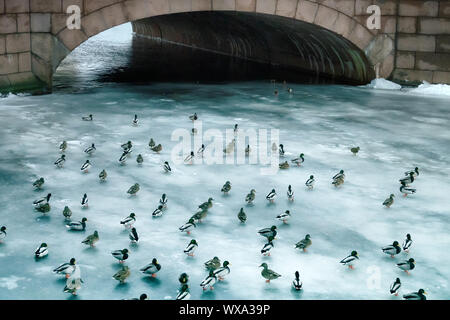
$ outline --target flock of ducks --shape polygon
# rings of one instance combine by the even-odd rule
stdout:
[[[203,263],[209,275],[200,284],[203,290],[213,290],[216,283],[223,280],[230,272],[230,263],[226,260],[222,262],[217,256]],[[73,258],[54,269],[54,273],[65,276],[66,282],[63,291],[75,295],[83,284],[80,268],[76,263],[77,259]],[[208,214],[208,210],[212,208],[214,199],[210,198],[205,202],[199,205],[198,210],[186,223],[179,227],[179,232],[185,232],[189,235]],[[125,248],[112,251],[111,255],[123,266],[112,277],[121,283],[125,282],[131,273],[130,268],[124,264],[129,257],[130,251]],[[400,191],[405,197],[409,194],[414,194],[417,190],[409,186],[419,177],[419,170],[416,166],[414,170],[405,172],[405,177],[400,179]],[[401,247],[396,240],[390,245],[380,248],[382,252],[389,255],[393,258],[403,251],[408,253],[413,241],[409,233]],[[269,255],[274,246],[273,242],[277,235],[277,226],[273,226],[259,230],[258,234],[267,240],[261,251],[261,255]],[[85,216],[79,221],[71,221],[72,212],[67,205],[62,212],[67,222],[66,229],[73,231],[85,231],[88,220]],[[129,238],[132,243],[136,243],[140,240],[137,231],[133,226],[136,221],[136,213],[131,213],[119,222],[129,231]],[[177,300],[190,299],[189,275],[183,272],[179,277],[180,287],[176,296]],[[46,214],[51,210],[50,201],[52,194],[48,194],[34,201],[33,205],[37,211]],[[162,268],[157,259],[153,258],[151,262],[139,269],[144,275],[155,277]],[[266,262],[259,265],[262,269],[261,276],[268,282],[280,278],[280,274],[270,269]],[[131,140],[121,145],[122,153],[118,161],[122,166],[127,160],[134,149]],[[359,259],[357,251],[353,250],[348,256],[342,259],[339,263],[352,269]],[[67,141],[63,141],[58,148],[62,154],[54,163],[57,168],[63,167],[66,160]],[[163,215],[168,202],[167,194],[163,194],[152,216],[157,217]],[[415,260],[411,258],[397,263],[397,267],[408,274],[415,268]],[[304,238],[295,244],[294,248],[306,252],[312,244],[311,237],[308,233]],[[47,243],[41,243],[33,254],[37,260],[48,256],[49,250]],[[341,170],[330,179],[333,186],[339,187],[345,183],[345,170]],[[403,298],[409,300],[426,300],[425,291],[421,289],[416,292],[404,294]],[[86,237],[81,243],[93,247],[100,240],[98,230]],[[295,290],[304,290],[299,271],[295,271],[291,287]],[[186,255],[193,257],[198,245],[197,240],[191,239],[184,251]],[[401,287],[400,278],[396,278],[389,289],[390,293],[397,296]],[[256,198],[256,190],[252,188],[245,198],[245,202],[250,206]],[[278,145],[274,143],[272,147],[272,151],[278,151],[280,157],[285,157],[285,149],[282,143]],[[300,166],[305,162],[305,155],[301,152],[298,157],[291,159],[291,163]],[[290,210],[284,212],[275,217],[286,224],[291,216]],[[161,144],[156,144],[154,140],[150,138],[149,146],[152,151],[159,153],[162,149]],[[139,191],[141,186],[136,183],[128,189],[127,193],[134,197]],[[313,190],[315,182],[315,177],[311,174],[305,183],[306,188]],[[41,177],[33,183],[33,187],[38,190],[42,189],[45,182],[45,178]],[[247,217],[242,206],[237,215],[237,219],[242,223],[246,223]],[[272,189],[266,196],[266,200],[273,203],[277,196],[276,190]],[[394,193],[383,202],[384,207],[390,208],[394,203]],[[230,181],[226,181],[221,190],[225,195],[231,191],[232,185]],[[92,166],[88,159],[82,164],[80,171],[87,173]],[[290,184],[286,193],[288,201],[294,201],[294,193]],[[95,143],[83,151],[90,156],[96,152]],[[3,225],[0,229],[0,242],[5,240],[7,227]],[[235,139],[224,149],[224,153],[229,153],[233,151],[235,146]],[[193,150],[185,159],[185,164],[192,164],[195,156]],[[99,181],[104,182],[109,176],[104,168],[99,175]],[[169,162],[165,161],[162,167],[167,174],[172,171]],[[81,200],[82,207],[88,207],[88,197],[85,193]],[[280,169],[287,169],[291,166],[287,160],[279,164]],[[135,160],[140,166],[144,160],[140,153]],[[360,151],[360,147],[354,147],[349,150],[355,155]],[[136,114],[131,125],[136,126],[140,123]],[[195,113],[188,118],[193,122],[197,120],[199,116]],[[82,118],[83,121],[93,121],[93,114]],[[145,293],[135,300],[145,300],[149,298]],[[201,156],[205,148],[203,144],[196,154]],[[249,144],[245,150],[247,156],[251,150]],[[235,134],[238,129],[237,123],[234,127]]]

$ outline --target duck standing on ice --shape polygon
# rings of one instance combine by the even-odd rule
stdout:
[[[198,244],[195,239],[192,239],[184,251],[184,253],[188,255],[189,256],[193,257],[194,255],[195,250],[198,248]]]
[[[282,276],[281,275],[274,271],[268,268],[268,265],[265,263],[263,263],[259,266],[263,268],[262,272],[261,270],[261,275],[265,278],[267,283],[270,283],[270,280],[273,280],[278,278]]]
[[[305,161],[304,156],[304,155],[305,154],[301,153],[298,158],[295,158],[290,161],[294,163],[298,166],[301,166],[304,162]]]
[[[275,240],[275,238],[277,234],[277,230],[276,232],[277,227],[275,226],[273,226],[269,228],[264,228],[259,230],[258,233],[259,234],[262,236],[267,238],[267,239],[272,236]]]
[[[140,189],[140,185],[137,183],[136,183],[130,187],[127,192],[128,194],[132,195],[136,195],[137,193]]]
[[[68,142],[64,141],[60,144],[60,147],[59,145],[60,152],[64,153],[67,148],[67,143]]]
[[[132,121],[133,126],[137,126],[139,122],[137,115],[135,113],[134,117],[133,122]]]
[[[128,229],[132,227],[132,225],[136,222],[136,218],[135,213],[130,213],[130,215],[124,219],[120,221],[120,224],[124,225],[124,227]]]
[[[192,230],[196,227],[196,225],[193,218],[192,217],[189,221],[180,227],[179,226],[179,230],[182,232],[186,232],[189,235]]]
[[[356,147],[352,147],[350,150],[355,157],[360,150],[360,147],[358,146]]]
[[[163,167],[165,172],[167,173],[172,171],[172,170],[170,166],[168,161],[166,161],[165,160],[164,165]]]
[[[146,265],[139,270],[142,272],[142,273],[150,275],[152,277],[156,277],[158,271],[159,272],[161,270],[161,266],[158,262],[156,258],[153,258],[152,262]]]
[[[392,245],[389,245],[382,248],[383,253],[387,254],[391,256],[391,258],[394,258],[394,255],[396,255],[400,253],[402,249],[399,245],[398,241],[394,241]]]
[[[42,177],[38,179],[33,183],[33,186],[35,189],[40,190],[45,182],[44,178]]]
[[[107,173],[105,169],[104,169],[100,172],[99,177],[100,181],[104,182],[105,180],[106,182],[107,177]]]
[[[356,261],[359,260],[358,254],[357,251],[352,251],[350,255],[341,260],[340,263],[344,265],[348,265],[350,269],[354,269],[354,267],[353,266]]]
[[[286,224],[288,219],[290,219],[291,215],[289,210],[287,210],[283,213],[280,214],[275,218],[281,221]]]
[[[48,247],[46,243],[42,243],[35,251],[34,254],[36,259],[42,258],[48,255]]]
[[[84,231],[86,228],[86,222],[88,221],[86,217],[83,217],[81,221],[75,222],[71,222],[66,225],[66,227],[68,230],[77,231]]]
[[[390,194],[390,195],[383,203],[384,206],[388,208],[390,208],[394,202],[394,196],[395,198],[394,194]]]
[[[208,286],[210,290],[213,290],[215,288],[213,287],[217,280],[217,278],[212,270],[208,273],[210,274],[200,283],[200,285],[204,291],[208,289],[207,288]]]
[[[68,206],[65,206],[62,213],[65,218],[65,220],[70,220],[71,216],[72,216],[72,212]]]
[[[406,300],[426,300],[426,296],[425,295],[426,293],[424,289],[419,289],[419,291],[418,292],[414,292],[407,294],[403,295],[403,298]]]
[[[416,189],[411,187],[408,187],[404,181],[401,181],[400,191],[403,195],[405,198],[408,194],[412,194],[416,193]]]
[[[307,234],[304,239],[300,240],[294,247],[303,250],[305,252],[306,252],[308,247],[312,245],[312,240],[311,242],[310,236],[311,235]]]
[[[411,236],[412,235],[408,234],[406,236],[405,242],[404,240],[403,246],[402,246],[404,251],[408,253],[413,241],[412,240]]]
[[[218,278],[219,281],[223,281],[225,276],[229,274],[231,270],[230,270],[229,266],[231,265],[228,261],[224,261],[221,267],[218,268],[213,271],[214,275]]]
[[[266,198],[270,203],[274,203],[276,196],[277,195],[275,189],[272,189],[266,197]]]
[[[256,193],[255,189],[251,189],[250,193],[246,196],[245,200],[248,204],[252,204],[255,199],[255,195]]]
[[[121,250],[115,250],[111,252],[112,256],[118,260],[119,260],[119,263],[125,263],[123,262],[129,258],[128,251],[128,249],[125,248]]]
[[[84,150],[84,152],[88,154],[88,155],[92,155],[96,150],[96,148],[94,143],[92,143],[92,145]]]
[[[3,242],[3,241],[6,237],[7,235],[6,230],[6,226],[2,226],[0,229],[0,243]]]
[[[88,206],[88,198],[86,193],[85,193],[82,198],[81,203],[81,204],[83,208],[87,208]]]
[[[247,217],[243,209],[244,208],[241,208],[237,216],[241,223],[245,223],[247,219]]]
[[[62,155],[61,156],[61,157],[57,159],[54,163],[58,168],[62,168],[66,160],[66,158],[64,154]]]
[[[47,196],[40,198],[34,201],[33,204],[36,208],[38,208],[48,203],[49,203],[50,199],[52,195],[51,193],[48,193]]]
[[[261,255],[262,253],[265,257],[266,255],[270,256],[270,250],[273,249],[274,246],[273,242],[274,238],[273,236],[269,236],[267,239],[267,243],[265,244],[261,250]]]
[[[287,196],[289,201],[294,201],[294,193],[290,184],[288,187],[287,194]]]
[[[399,263],[397,263],[397,267],[404,271],[408,274],[410,273],[407,271],[413,270],[415,267],[415,260],[412,258],[408,259],[410,260],[406,260]]]
[[[84,121],[93,121],[93,116],[94,115],[90,114],[87,116],[83,116],[82,119]]]
[[[66,279],[69,278],[72,273],[75,269],[75,265],[76,261],[75,258],[71,258],[70,261],[62,264],[53,270],[53,272],[57,274],[64,274]]]
[[[295,278],[292,283],[292,287],[296,290],[298,291],[302,289],[302,281],[301,283],[299,273],[297,270],[295,273]]]
[[[84,173],[88,173],[88,171],[91,166],[91,164],[89,160],[85,160],[87,161],[81,166],[80,170],[84,172]]]
[[[313,175],[311,175],[308,180],[307,180],[305,184],[308,189],[311,190],[314,188],[315,180]]]
[[[221,192],[225,193],[223,194],[228,194],[228,193],[231,189],[231,185],[230,181],[226,181],[221,190]]]
[[[396,278],[396,279],[392,285],[391,285],[390,289],[390,293],[393,295],[398,296],[398,293],[401,286],[401,282],[399,278]]]
[[[91,247],[95,247],[95,243],[99,241],[99,236],[98,231],[95,230],[94,233],[86,237],[81,243],[87,245],[89,245]]]

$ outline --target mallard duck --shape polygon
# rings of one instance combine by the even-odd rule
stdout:
[[[279,155],[280,157],[284,157],[285,153],[284,147],[283,144],[280,144],[279,147]]]
[[[87,173],[89,169],[91,166],[91,164],[89,160],[85,160],[87,161],[81,166],[80,170],[84,172],[85,173]]]
[[[72,212],[68,206],[65,206],[62,213],[66,220],[70,220],[71,216],[72,216]]]
[[[176,300],[188,300],[190,297],[189,286],[185,284],[183,285],[182,285],[176,297]]]
[[[128,266],[123,266],[121,270],[117,271],[113,276],[114,279],[118,281],[122,284],[123,284],[130,275],[131,273]]]
[[[84,121],[91,121],[93,120],[93,116],[94,115],[90,114],[87,116],[83,116],[82,119]]]
[[[164,206],[160,205],[157,207],[158,208],[154,210],[152,214],[153,217],[159,217],[163,215],[163,207]]]
[[[95,230],[94,233],[86,237],[81,243],[84,244],[91,246],[89,247],[94,247],[96,242],[100,241],[99,240],[99,236],[98,231]]]
[[[272,189],[266,197],[267,200],[272,203],[274,202],[277,194],[276,193],[275,189]]]
[[[144,161],[144,160],[141,154],[138,154],[137,159],[136,157],[136,161],[140,166]]]
[[[46,243],[42,243],[34,252],[35,258],[40,258],[44,257],[48,255],[48,247]]]
[[[159,144],[156,146],[151,148],[151,150],[157,153],[158,153],[162,150],[162,146],[163,145]]]
[[[71,222],[66,225],[66,228],[68,228],[68,230],[79,231],[84,231],[86,227],[86,222],[88,221],[86,217],[83,217],[81,221],[75,222]]]
[[[104,169],[100,172],[99,177],[100,181],[106,181],[107,177],[107,173],[105,169]]]
[[[62,264],[53,270],[54,273],[59,274],[65,275],[65,277],[66,279],[70,277],[70,276],[73,272],[75,270],[75,266],[76,262],[75,258],[71,258],[70,261]]]
[[[40,205],[36,207],[35,206],[36,211],[46,214],[47,213],[51,210],[51,207],[49,203],[45,203],[41,205]]]
[[[332,179],[333,180],[341,179],[345,179],[345,177],[344,170],[340,170],[340,172],[334,175]]]
[[[208,276],[200,283],[200,287],[201,286],[203,290],[207,290],[207,287],[209,287],[211,291],[212,290],[215,288],[213,287],[217,280],[217,278],[214,273],[213,271],[210,271]]]
[[[83,207],[88,207],[88,198],[86,193],[85,193],[82,198],[81,201],[82,208]]]
[[[132,145],[133,146],[131,141],[127,141],[126,143],[121,144],[121,148],[125,151],[130,151],[132,149]]]
[[[133,229],[132,227],[129,233],[129,239],[130,239],[132,243],[137,243],[139,241],[139,237],[137,231],[135,230],[137,229],[133,227]]]
[[[284,162],[280,164],[279,163],[279,168],[282,169],[288,169],[289,167],[289,163],[286,161]]]
[[[221,263],[220,259],[216,256],[211,259],[205,262],[204,265],[206,269],[214,271],[220,267],[221,267]]]
[[[145,274],[149,274],[152,277],[156,277],[157,271],[158,273],[161,269],[161,265],[158,262],[156,258],[153,258],[152,262],[146,265],[140,269],[141,272]]]
[[[191,130],[191,134],[194,135],[196,135],[198,131],[197,132],[197,128],[192,128]]]
[[[393,295],[398,296],[398,292],[401,286],[401,282],[399,278],[396,278],[395,282],[391,285],[390,289],[390,293]]]
[[[403,295],[403,298],[406,300],[426,300],[426,296],[425,295],[426,293],[424,289],[419,289],[419,291],[418,292],[414,292],[407,294]]]
[[[261,250],[261,255],[262,253],[265,257],[266,255],[270,256],[270,251],[274,246],[273,242],[274,238],[273,236],[269,236],[267,240],[268,240],[266,244],[265,244]]]
[[[70,277],[66,280],[66,284],[63,290],[63,292],[67,293],[71,293],[73,295],[77,295],[77,292],[80,288],[81,290],[81,285],[83,282],[81,278],[76,278]]]
[[[273,280],[278,278],[282,276],[281,275],[270,269],[268,267],[267,263],[263,263],[259,266],[264,268],[263,269],[261,272],[261,275],[265,278],[267,283],[270,283],[270,280]]]
[[[68,142],[64,141],[60,144],[59,148],[60,152],[63,152],[61,153],[65,152],[66,148],[67,150],[67,143]]]
[[[172,171],[168,161],[166,161],[165,160],[164,165],[163,167],[165,172],[167,173]]]
[[[189,280],[189,277],[187,273],[184,273],[180,274],[180,275],[178,279],[180,283],[180,284],[185,285],[187,285]]]
[[[241,223],[245,223],[247,219],[247,217],[243,209],[244,208],[241,208],[237,216]]]
[[[283,223],[287,223],[287,221],[291,216],[290,212],[291,211],[287,210],[285,212],[278,215],[277,215],[276,219],[277,219],[283,222]]]
[[[194,220],[192,217],[189,221],[180,227],[179,228],[180,231],[183,232],[187,232],[188,236],[189,235],[191,231],[195,228],[196,228],[196,223],[195,225]]]
[[[35,207],[39,207],[49,202],[50,199],[52,195],[51,193],[48,193],[47,196],[37,199],[33,201],[33,205],[35,205]]]
[[[247,145],[246,149],[245,147],[245,155],[248,156],[249,156],[249,155],[251,151],[250,145]]]
[[[128,249],[125,248],[121,250],[115,250],[111,252],[112,256],[118,260],[119,260],[119,263],[123,263],[124,261],[128,259],[129,256],[128,251],[129,253]]]
[[[229,154],[233,152],[235,147],[235,144],[236,140],[234,139],[232,139],[232,141],[228,143],[227,147],[223,150],[224,153]]]
[[[128,194],[132,195],[136,195],[137,193],[140,189],[140,185],[137,183],[136,183],[130,187],[127,192]]]
[[[399,180],[399,182],[403,184],[403,183],[408,186],[409,184],[413,183],[415,179],[414,176],[414,172],[410,172],[408,176]]]
[[[274,239],[276,237],[277,233],[276,229],[278,228],[275,226],[273,226],[269,228],[264,228],[259,230],[258,233],[259,234],[264,237],[269,238],[271,235]]]
[[[61,156],[61,157],[57,159],[54,163],[58,168],[62,168],[66,160],[66,158],[64,154],[62,155]]]
[[[340,263],[344,265],[348,265],[350,269],[352,269],[354,268],[353,265],[359,257],[357,251],[353,250],[350,255],[341,260]]]
[[[205,146],[203,143],[201,146],[197,151],[197,155],[201,157],[203,157],[203,154],[205,150]]]
[[[231,189],[231,185],[230,181],[226,181],[226,182],[223,186],[221,190],[221,192],[224,192],[225,194],[229,194],[228,193]]]
[[[184,159],[184,163],[186,164],[190,164],[190,165],[192,164],[195,157],[194,153],[192,150],[189,155]]]
[[[0,229],[0,242],[1,242],[5,239],[7,235],[6,230],[6,226],[2,226]]]
[[[198,119],[197,113],[193,113],[195,114],[189,116],[189,119],[194,122],[194,121]]]
[[[235,124],[234,127],[233,131],[235,136],[236,134],[237,136],[238,130],[238,124]]]
[[[224,261],[222,265],[222,267],[220,267],[213,271],[213,274],[217,277],[219,281],[223,281],[225,276],[229,274],[230,272],[230,270],[229,266],[231,265],[228,261]]]
[[[193,219],[195,221],[201,222],[207,215],[208,211],[206,210],[201,210],[199,211],[192,216],[191,219]]]
[[[148,145],[149,145],[150,148],[153,148],[156,144],[154,140],[152,139],[154,138],[151,138]]]
[[[198,206],[201,210],[206,210],[210,209],[213,205],[213,201],[214,199],[210,197],[207,202],[205,202]]]
[[[295,278],[292,283],[293,288],[298,291],[302,289],[302,282],[300,280],[299,273],[297,270],[295,273]]]
[[[92,143],[92,145],[84,150],[84,152],[88,154],[88,155],[92,155],[96,150],[96,148],[94,143]]]
[[[144,293],[140,295],[139,298],[132,298],[128,300],[137,300],[142,301],[149,300],[148,296],[146,296],[148,295]]]
[[[344,184],[344,180],[341,176],[340,178],[334,179],[332,182],[332,183],[335,187],[342,186],[340,185]]]
[[[397,267],[404,271],[408,274],[409,274],[408,270],[413,270],[415,267],[415,260],[413,258],[409,258],[411,259],[407,260],[397,263]]]
[[[394,196],[395,198],[394,194],[390,194],[390,195],[383,203],[383,205],[387,207],[387,208],[391,208],[390,207],[394,202]]]
[[[296,243],[295,248],[297,248],[303,250],[305,252],[306,252],[308,247],[312,245],[311,236],[308,234],[307,234],[304,239],[303,239]]]
[[[400,189],[400,191],[403,195],[405,198],[408,194],[412,194],[416,193],[416,190],[417,189],[406,186],[405,182],[402,181],[401,184],[399,191]]]
[[[297,166],[301,166],[301,164],[303,164],[305,160],[304,159],[304,155],[302,152],[299,156],[299,157],[292,159],[291,161],[297,165]]]
[[[360,147],[358,146],[356,147],[354,147],[350,148],[350,150],[353,154],[354,155],[356,156],[360,149]]]
[[[194,253],[198,246],[198,244],[195,239],[192,239],[184,251],[184,253],[188,255],[189,256],[194,256]]]
[[[37,189],[41,189],[43,185],[45,182],[44,178],[42,177],[38,179],[33,183],[33,187],[35,187]]]
[[[159,203],[164,207],[162,208],[166,208],[167,207],[168,199],[165,193],[163,194],[162,195],[159,201]]]
[[[411,248],[412,242],[413,242],[410,234],[408,234],[407,233],[406,238],[402,246],[404,251],[407,252],[409,252],[410,246]]]
[[[288,187],[287,194],[287,196],[289,201],[294,201],[294,193],[290,184]]]
[[[118,161],[120,162],[120,164],[124,165],[127,160],[129,152],[130,151],[124,151],[120,157]]]
[[[249,204],[253,203],[253,202],[255,199],[255,193],[256,193],[255,189],[252,189],[249,194],[248,193],[245,199],[245,201]]]
[[[139,121],[137,116],[135,113],[134,118],[132,122],[133,125],[136,126],[138,125]]]
[[[405,176],[410,176],[412,174],[414,177],[415,179],[418,175],[419,177],[419,168],[417,167],[416,166],[414,170],[405,172]]]
[[[390,255],[392,259],[393,257],[394,259],[394,255],[396,255],[400,253],[402,249],[401,248],[399,245],[398,241],[394,241],[392,245],[389,245],[382,248],[382,251],[386,254]]]
[[[315,182],[315,179],[313,175],[310,175],[309,179],[307,180],[305,184],[308,189],[312,190],[314,186]]]
[[[136,218],[135,213],[130,213],[130,215],[124,219],[120,221],[120,224],[124,225],[125,228],[131,228],[132,225],[136,222]]]
[[[274,152],[278,150],[278,146],[277,145],[274,141],[272,144],[271,150],[272,148],[272,152],[273,150]]]

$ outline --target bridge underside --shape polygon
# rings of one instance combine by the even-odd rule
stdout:
[[[274,79],[310,83],[328,83],[365,84],[374,78],[374,71],[364,53],[348,40],[319,26],[300,21],[267,14],[222,11],[194,12],[165,15],[134,21],[133,30],[138,36],[134,41],[135,54],[131,67],[151,75],[151,80],[170,80],[174,78],[181,80],[213,80]]]

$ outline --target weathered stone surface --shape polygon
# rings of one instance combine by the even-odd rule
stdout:
[[[33,54],[38,56],[42,59],[49,62],[52,60],[53,47],[52,38],[53,36],[49,33],[32,33],[31,37],[31,41]]]
[[[254,12],[256,9],[256,0],[236,0],[236,9],[237,11]]]
[[[49,13],[32,13],[30,14],[31,24],[31,31],[34,32],[50,32],[51,30],[51,14]]]
[[[403,69],[398,68],[394,70],[393,75],[393,79],[395,80],[399,80],[409,82],[421,82],[424,80],[428,82],[432,82],[433,78],[433,71],[425,71],[419,70]]]
[[[79,7],[82,13],[84,12],[83,0],[63,0],[62,5],[62,11],[63,13],[67,13],[67,8],[72,5],[75,5]]]
[[[212,9],[211,6],[211,0],[191,0],[191,3],[192,11],[208,11]]]
[[[416,60],[415,67],[420,70],[446,71],[450,71],[450,54],[446,53],[438,53],[416,52]]]
[[[27,53],[20,53],[19,56],[19,72],[27,72],[31,71],[31,53],[29,52],[25,52]]]
[[[0,34],[4,34],[17,32],[17,22],[16,15],[12,14],[6,14],[0,16]]]
[[[4,35],[0,35],[0,55],[5,54],[6,52],[6,36]]]
[[[383,33],[395,33],[396,29],[396,17],[392,16],[382,16],[381,19],[381,28],[380,32]]]
[[[394,69],[394,62],[395,58],[394,57],[394,53],[392,53],[383,59],[383,60],[380,66],[379,71],[379,76],[383,78],[389,78],[392,73]]]
[[[376,0],[372,2],[374,3],[372,4],[377,5],[380,7],[382,16],[391,15],[396,15],[397,13],[397,1],[395,0]]]
[[[0,14],[3,14],[5,10],[4,11],[5,4],[5,0],[0,0]]]
[[[336,10],[349,16],[353,16],[354,14],[355,4],[355,0],[341,0],[337,1],[333,0],[317,0],[319,1],[314,1],[319,3],[330,8],[336,9]]]
[[[436,52],[441,53],[450,53],[450,35],[439,35],[441,36],[436,36]]]
[[[397,45],[398,50],[407,51],[433,52],[435,52],[435,37],[426,35],[402,35],[404,34],[398,36],[398,47]]]
[[[397,58],[396,64],[397,68],[409,69],[413,69],[415,64],[415,52],[407,52],[399,51],[401,52],[397,52],[397,55],[396,60]]]
[[[55,35],[65,28],[66,28],[67,24],[68,15],[64,13],[54,13],[52,14],[51,15],[51,30],[52,34],[56,34]]]
[[[291,18],[295,17],[298,0],[278,0],[276,10],[276,14],[280,16],[290,17]]]
[[[450,72],[434,71],[433,73],[433,77],[432,82],[435,83],[449,84],[450,82]]]
[[[22,13],[29,12],[29,0],[5,0],[5,12],[8,13]]]
[[[81,30],[70,30],[66,28],[66,29],[62,30],[58,35],[59,40],[70,50],[74,49],[83,42],[88,39],[88,38],[85,33]]]
[[[4,74],[17,73],[19,69],[18,68],[18,54],[8,54],[4,55],[0,55],[0,74]]]
[[[191,6],[192,4],[190,0],[168,0],[169,2],[170,12],[173,13],[183,12],[187,12],[191,11]]]
[[[132,21],[153,16],[167,14],[169,13],[169,4],[166,0],[128,0],[124,2],[125,10],[126,14],[129,18]]]
[[[441,17],[445,17],[450,18],[450,1],[441,1],[439,8],[439,16]]]
[[[257,0],[256,7],[256,12],[270,14],[275,14],[276,6],[277,5],[276,0]]]
[[[416,33],[417,31],[416,26],[417,22],[417,18],[415,17],[398,17],[398,32],[403,33]]]
[[[52,68],[49,62],[47,62],[43,60],[37,56],[33,54],[32,55],[32,71],[35,76],[42,81],[50,86],[51,86],[52,82]]]
[[[101,8],[120,2],[124,1],[122,0],[94,0],[96,1],[89,0],[91,1],[86,1],[84,2],[85,6],[85,13],[88,14]]]
[[[10,34],[6,35],[6,49],[7,53],[15,53],[29,51],[30,49],[30,34],[28,33],[19,33],[15,34]]]
[[[311,23],[314,21],[316,14],[318,10],[318,4],[305,0],[299,0],[298,7],[297,5],[296,19]]]
[[[30,0],[30,6],[31,12],[40,13],[51,13],[62,12],[62,0]],[[90,1],[93,2],[97,2],[95,1]]]
[[[19,73],[10,74],[9,73],[8,78],[11,84],[12,85],[17,88],[18,87],[23,87],[27,88],[28,87],[32,87],[34,83],[35,85],[36,79],[32,72],[21,72]]]
[[[367,15],[367,8],[374,3],[373,2],[372,0],[357,0],[355,3],[355,15]]]
[[[235,0],[212,0],[212,6],[213,10],[235,10]]]
[[[334,31],[338,34],[339,34],[347,38],[351,33],[356,23],[357,22],[353,19],[342,13],[339,13],[334,27]]]
[[[11,84],[10,83],[9,79],[7,75],[0,75],[0,90],[8,90]]]
[[[107,29],[107,25],[101,12],[102,11],[94,11],[86,16],[81,20],[82,28],[87,36],[90,37],[99,33]]]
[[[339,13],[334,9],[333,9],[320,5],[314,20],[314,24],[321,26],[327,29],[331,29],[332,30],[335,23],[337,19]]]
[[[110,6],[104,8],[100,10],[101,13],[108,29],[126,22],[129,21],[128,17],[127,17],[122,3],[117,3],[117,4]]]
[[[348,39],[357,46],[361,49],[364,50],[369,43],[370,43],[374,36],[369,32],[366,28],[359,24],[356,24],[355,27],[350,35]]]
[[[399,16],[430,16],[435,17],[438,15],[439,5],[439,1],[409,0],[400,0],[399,9]]]
[[[18,31],[19,33],[26,32],[30,32],[30,15],[27,13],[23,14],[17,14],[17,25]]]
[[[449,34],[450,32],[450,19],[442,18],[419,18],[419,28],[418,32],[422,34]]]

